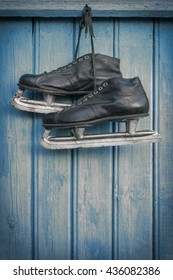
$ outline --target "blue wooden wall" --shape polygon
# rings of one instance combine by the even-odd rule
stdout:
[[[19,111],[11,106],[10,101],[17,89],[17,83],[20,76],[25,73],[38,73],[51,70],[64,65],[72,61],[77,37],[78,25],[78,18],[67,17],[49,18],[0,18],[0,125],[1,129],[0,140],[0,259],[130,259],[173,259],[173,124],[173,19],[133,18],[126,18],[100,17],[94,18],[95,40],[95,46],[96,52],[121,58],[121,70],[124,77],[130,77],[139,76],[150,100],[150,117],[143,119],[140,123],[140,128],[154,129],[161,133],[163,141],[159,144],[143,144],[131,146],[57,151],[47,150],[40,146],[40,140],[43,132],[41,115]],[[108,123],[89,129],[94,132],[111,131],[118,129],[117,125]],[[80,55],[90,52],[89,39],[82,37]]]

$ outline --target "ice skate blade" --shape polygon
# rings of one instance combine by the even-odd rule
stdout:
[[[52,102],[51,104],[48,104],[44,101],[32,100],[27,98],[21,97],[16,97],[16,96],[11,99],[11,104],[17,109],[29,112],[40,113],[46,114],[49,113],[54,112],[58,112],[62,110],[67,106],[69,106],[72,104],[68,104]]]
[[[89,135],[85,135],[82,139],[78,140],[74,139],[76,138],[72,136],[66,137],[57,137],[49,136],[49,131],[45,132],[43,136],[41,141],[41,145],[45,148],[54,150],[59,149],[64,149],[85,148],[103,147],[110,146],[116,146],[129,145],[143,143],[153,143],[160,142],[161,138],[160,134],[154,131],[150,130],[145,130],[147,131],[136,131],[135,135],[131,135],[128,133],[117,133],[111,134]]]

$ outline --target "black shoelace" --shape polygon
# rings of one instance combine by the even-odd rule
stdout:
[[[92,20],[92,13],[91,8],[87,5],[86,4],[82,12],[82,18],[80,22],[79,27],[78,39],[76,48],[74,56],[73,62],[66,65],[62,67],[60,67],[55,70],[53,70],[49,72],[44,71],[44,75],[51,74],[54,72],[60,72],[70,67],[75,64],[76,64],[77,60],[78,53],[81,37],[82,31],[85,26],[85,36],[87,37],[88,32],[90,35],[91,43],[92,57],[91,62],[92,60],[93,76],[94,90],[96,90],[96,79],[95,60],[94,40],[93,42],[94,35],[94,32]]]
[[[73,62],[77,60],[77,57],[80,43],[81,35],[83,29],[85,26],[85,36],[86,38],[89,31],[91,41],[92,59],[93,77],[94,86],[94,90],[96,90],[96,77],[95,56],[94,43],[93,38],[95,37],[94,34],[94,30],[92,20],[92,12],[91,8],[87,5],[86,4],[82,12],[82,18],[79,25],[79,31],[77,44],[76,48]]]
[[[97,88],[96,85],[96,74],[95,59],[94,40],[93,41],[94,35],[94,30],[92,20],[92,13],[91,8],[87,5],[86,4],[82,12],[82,18],[79,24],[79,28],[78,39],[74,56],[73,62],[61,67],[59,67],[56,69],[49,72],[46,71],[42,74],[47,75],[51,74],[54,72],[60,72],[70,67],[75,64],[76,64],[77,60],[78,53],[81,37],[82,31],[85,26],[85,37],[86,35],[86,38],[89,31],[91,42],[91,52],[92,50],[91,58],[93,59],[91,59],[93,71],[93,76],[94,90],[95,92]]]

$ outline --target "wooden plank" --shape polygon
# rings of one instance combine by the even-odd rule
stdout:
[[[71,61],[74,53],[74,29],[72,19],[55,19],[38,21],[32,25],[30,20],[17,19],[0,21],[0,57],[2,74],[0,78],[0,105],[2,112],[0,120],[1,127],[0,164],[0,214],[1,218],[0,237],[0,259],[68,259],[72,258],[81,259],[149,259],[153,258],[172,259],[173,255],[172,216],[172,193],[173,189],[172,166],[173,157],[172,150],[172,121],[173,103],[171,90],[173,85],[172,64],[173,43],[172,32],[173,20],[161,20],[156,22],[154,30],[151,20],[120,20],[119,24],[112,19],[95,19],[96,47],[96,52],[106,53],[110,55],[120,55],[121,61],[121,67],[124,77],[139,76],[150,99],[150,108],[151,116],[141,121],[140,128],[150,128],[153,124],[163,137],[162,143],[156,146],[144,145],[134,147],[91,149],[75,151],[48,151],[40,147],[39,141],[43,131],[41,124],[41,116],[15,110],[9,102],[17,88],[17,81],[21,74],[26,73],[48,71],[63,65]],[[89,130],[96,132],[112,130],[112,125],[105,124]],[[80,54],[90,51],[89,40],[81,43]],[[34,35],[32,40],[32,30]]]
[[[118,203],[118,211],[117,215],[118,223],[118,235],[119,245],[117,254],[119,259],[152,259],[152,176],[152,147],[150,144],[142,145],[143,144],[130,147],[120,147],[119,152],[119,175],[117,184],[116,195]],[[137,76],[139,76],[150,101],[150,117],[141,120],[138,129],[150,129],[152,121],[152,50],[153,46],[152,35],[153,34],[152,21],[148,20],[127,19],[129,20],[120,20],[120,29],[119,31],[120,45],[119,49],[121,62],[121,67],[123,75],[127,78]]]
[[[70,1],[61,0],[57,1],[51,0],[26,1],[20,0],[0,0],[0,16],[7,17],[7,16],[36,17],[78,17],[81,15],[81,11],[86,3],[86,1],[81,0],[81,1],[72,0]],[[107,0],[105,5],[105,1],[101,0],[97,1],[88,0],[87,4],[92,7],[94,17],[173,17],[173,2],[169,0],[170,1],[154,0],[150,1],[140,0],[142,1],[134,0],[121,1],[119,0]]]
[[[31,152],[32,146],[32,115],[18,111],[11,106],[10,99],[14,96],[17,89],[17,83],[20,76],[25,71],[32,71],[32,61],[30,58],[32,55],[32,24],[30,20],[0,20],[0,61],[1,65],[0,86],[0,106],[1,114],[0,123],[1,127],[0,148],[0,213],[1,220],[0,233],[0,259],[28,259],[32,258],[32,212],[31,208],[32,204],[32,179],[31,168],[32,156]]]
[[[155,152],[155,182],[158,182],[157,190],[155,199],[156,215],[156,222],[157,220],[156,228],[157,240],[156,247],[157,253],[156,258],[173,260],[173,236],[172,232],[173,228],[173,207],[172,209],[173,201],[173,174],[172,170],[173,154],[173,128],[172,124],[173,110],[173,97],[172,93],[173,83],[173,72],[172,74],[173,61],[172,57],[173,51],[173,36],[172,32],[173,24],[173,20],[160,20],[156,22],[156,29],[155,33],[156,39],[155,49],[157,54],[156,59],[156,66],[155,70],[156,80],[156,84],[155,93],[157,101],[156,105],[155,124],[162,136],[162,143],[160,143]]]
[[[42,116],[35,115],[35,120],[34,127],[35,132],[34,137],[35,149],[34,147],[35,159],[34,163],[35,167],[35,224],[35,259],[71,259],[71,206],[72,193],[71,186],[71,151],[66,151],[52,152],[40,147],[40,142],[43,131],[42,125]],[[36,67],[35,71],[38,73],[51,70],[64,65],[71,61],[72,61],[73,41],[73,23],[71,19],[67,20],[59,19],[57,20],[54,19],[46,21],[42,20],[36,22],[35,37],[35,47]]]
[[[99,149],[89,150],[85,149],[82,153],[80,150],[80,155],[77,159],[78,167],[78,173],[76,170],[76,176],[77,188],[74,193],[75,197],[75,206],[74,210],[76,213],[74,224],[74,236],[75,240],[74,247],[74,259],[112,259],[112,232],[111,228],[112,218],[111,212],[112,202],[112,194],[111,185],[112,171],[111,166],[112,162],[110,154],[105,148],[102,148],[102,154]]]
[[[74,201],[74,259],[112,259],[112,179],[112,150],[109,146],[108,148],[82,149],[75,151],[74,160],[74,174],[75,178]],[[94,28],[96,36],[95,43],[95,49],[96,53],[102,53],[113,56],[113,23],[112,19],[104,20],[103,19],[94,21]],[[96,133],[103,132],[103,131],[107,132],[111,130],[111,124],[106,124],[101,126],[95,126],[87,130]],[[90,52],[90,40],[83,38],[80,50],[80,54],[82,54]]]
[[[117,198],[117,194],[119,174],[119,147],[114,147],[113,150],[113,156],[112,160],[113,168],[113,177],[112,186],[113,184],[112,200],[113,204],[112,205],[112,259],[118,259],[119,238],[118,228],[119,226],[119,221],[118,216],[119,210],[119,206]],[[115,57],[119,58],[120,59],[120,54],[119,27],[119,19],[114,19],[113,24],[113,33],[114,43],[113,41],[114,53]],[[119,124],[114,122],[113,127],[113,132],[119,132]],[[120,61],[120,70],[122,74],[121,63],[121,59]]]

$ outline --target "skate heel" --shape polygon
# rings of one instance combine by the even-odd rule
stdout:
[[[47,139],[48,138],[51,131],[51,128],[46,128],[43,135],[43,138]]]
[[[133,135],[135,134],[136,130],[139,120],[139,118],[136,119],[128,120],[126,126],[126,130],[128,134]]]

